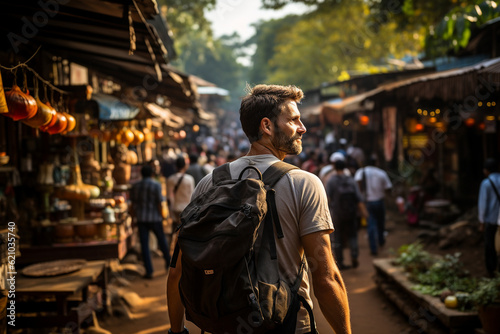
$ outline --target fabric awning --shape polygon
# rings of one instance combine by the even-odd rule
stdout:
[[[97,102],[99,109],[99,119],[102,120],[109,121],[130,120],[136,117],[140,110],[137,106],[130,105],[111,95],[97,93],[92,95],[92,100]]]

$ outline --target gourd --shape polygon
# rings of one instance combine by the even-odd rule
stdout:
[[[48,127],[43,130],[44,131],[52,135],[54,134],[58,134],[62,132],[66,129],[68,122],[67,118],[66,117],[63,113],[59,112],[56,111],[56,117],[57,117],[56,121],[53,125]]]
[[[100,193],[100,189],[96,186],[82,183],[80,166],[78,164],[71,167],[71,180],[72,184],[59,188],[56,193],[56,196],[61,199],[74,200],[82,200],[86,201],[91,198],[95,198],[99,197]]]
[[[44,103],[48,108],[52,116],[50,122],[45,125],[41,126],[39,129],[42,131],[46,132],[48,128],[52,127],[57,121],[58,120],[57,115],[57,111],[52,107],[48,101]]]
[[[6,100],[5,95],[2,78],[0,72],[0,114],[4,114],[8,113],[8,109]]]
[[[144,141],[144,135],[140,130],[134,129],[133,128],[134,138],[132,144],[136,146],[140,144]]]
[[[26,93],[22,92],[22,91],[17,84],[14,84],[11,90],[6,93],[5,96],[7,104],[8,112],[6,115],[16,121],[23,119],[28,119],[34,116],[37,111],[37,104],[35,98]]]
[[[42,102],[39,97],[38,86],[37,82],[35,82],[35,99],[37,106],[37,111],[35,115],[31,118],[22,120],[23,123],[31,127],[35,128],[39,128],[48,124],[49,124],[54,116],[54,113],[51,108]]]
[[[76,125],[76,118],[67,112],[63,112],[63,115],[66,117],[67,121],[67,125],[64,131],[63,130],[63,134],[66,134],[70,132],[74,129]]]

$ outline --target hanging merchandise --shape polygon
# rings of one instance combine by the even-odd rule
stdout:
[[[9,112],[5,115],[11,118],[16,121],[23,119],[28,119],[34,116],[37,111],[37,104],[36,99],[30,96],[28,90],[25,94],[17,84],[14,78],[14,83],[10,91],[6,92],[5,96],[7,103],[7,107]],[[25,89],[27,85],[25,80]]]
[[[66,128],[68,124],[68,120],[64,114],[58,111],[53,107],[52,108],[53,100],[53,89],[52,92],[51,99],[52,103],[48,101],[46,89],[45,90],[45,104],[55,110],[55,115],[52,120],[48,125],[39,128],[41,130],[48,133],[52,135],[62,133]]]
[[[59,112],[56,111],[56,117],[57,117],[56,121],[54,125],[46,129],[45,132],[46,132],[52,135],[61,133],[66,129],[68,122],[68,121],[66,117],[63,113]]]
[[[0,114],[4,114],[8,113],[7,103],[6,100],[5,95],[2,78],[1,73],[0,71]]]
[[[37,111],[35,115],[31,118],[22,120],[23,123],[31,127],[35,128],[39,128],[46,125],[50,123],[55,114],[55,110],[52,109],[41,101],[39,97],[38,82],[37,78],[34,81],[35,99],[37,106]]]

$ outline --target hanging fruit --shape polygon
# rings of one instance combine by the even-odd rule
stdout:
[[[62,132],[66,129],[68,122],[68,121],[65,115],[60,112],[56,112],[56,116],[57,118],[55,124],[47,128],[46,128],[45,132],[46,132],[52,135],[54,134],[58,134]]]
[[[132,144],[136,146],[140,144],[144,141],[144,135],[141,131],[137,129],[133,129],[134,137]]]
[[[47,129],[51,127],[56,123],[58,119],[57,116],[57,111],[51,106],[49,102],[45,102],[44,105],[47,106],[52,116],[50,122],[45,125],[39,127],[41,128],[38,128],[42,131],[47,132]]]
[[[70,114],[66,112],[62,112],[62,114],[66,117],[67,121],[67,125],[65,129],[62,134],[66,134],[70,132],[74,129],[76,125],[76,121],[75,117]]]
[[[28,119],[34,116],[37,111],[37,103],[35,99],[31,95],[24,93],[15,83],[11,90],[6,93],[5,96],[7,103],[7,107],[9,111],[6,115],[16,121],[23,119]]]
[[[3,114],[8,113],[7,103],[6,101],[2,78],[0,72],[0,114]]]
[[[31,127],[35,128],[39,128],[46,125],[50,123],[55,113],[53,112],[51,108],[42,102],[39,97],[38,85],[38,81],[35,81],[35,99],[37,106],[37,111],[35,115],[31,118],[22,120],[23,123]]]
[[[123,127],[119,134],[119,141],[126,146],[130,145],[134,139],[134,131],[133,133],[130,129]]]

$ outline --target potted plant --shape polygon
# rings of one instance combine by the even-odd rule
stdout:
[[[483,330],[488,334],[496,334],[500,333],[500,315],[500,274],[492,278],[484,278],[480,280],[476,289],[470,294],[471,302],[478,308],[478,315],[483,327]]]

